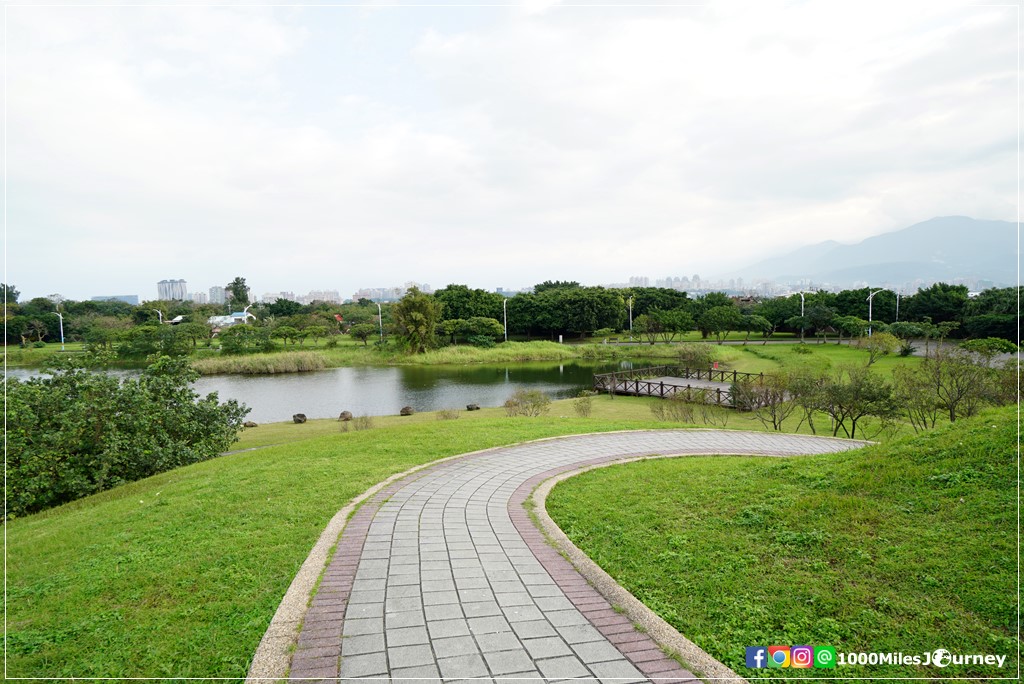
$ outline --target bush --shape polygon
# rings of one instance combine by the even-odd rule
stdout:
[[[44,348],[46,347],[46,343],[42,341],[37,341],[32,344],[33,348]]]
[[[518,389],[506,401],[503,405],[509,417],[520,416],[536,417],[545,414],[549,409],[551,399],[539,390]]]
[[[62,360],[53,368],[53,375],[24,381],[8,379],[8,491],[6,517],[24,515],[66,503],[132,481],[217,456],[236,440],[248,408],[233,400],[220,404],[215,392],[201,399],[190,384],[199,377],[183,358],[158,357],[139,377],[122,379],[92,370],[87,364],[101,362],[104,358],[93,356]]]
[[[706,369],[710,367],[715,359],[716,354],[714,348],[707,344],[697,343],[683,343],[678,346],[677,355],[680,364],[687,368],[694,369]]]
[[[692,423],[694,418],[695,409],[693,404],[686,401],[685,396],[680,393],[666,399],[659,399],[655,403],[651,404],[650,409],[656,419],[663,422],[675,422]]]
[[[802,343],[795,346],[793,352],[799,354],[812,354],[813,352],[811,347]]]
[[[452,420],[460,418],[460,412],[456,409],[443,409],[438,411],[436,416],[438,420]]]
[[[496,343],[492,337],[484,335],[475,335],[468,337],[467,341],[473,346],[484,348],[489,348],[494,347]]]
[[[593,404],[593,397],[595,393],[592,391],[584,390],[579,393],[576,399],[573,400],[573,408],[578,417],[588,417],[591,415]]]
[[[371,416],[364,415],[355,417],[351,422],[354,430],[359,431],[372,429],[374,426],[374,422]]]

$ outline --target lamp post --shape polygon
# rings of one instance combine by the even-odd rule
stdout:
[[[157,309],[150,309],[153,311],[157,313],[158,313],[158,319],[160,324],[164,323],[163,322],[162,313],[163,312]]]
[[[382,311],[381,306],[379,302],[377,302],[378,312],[378,317],[380,333],[380,341],[383,342],[383,334],[382,315]]]
[[[805,302],[804,291],[800,291],[799,293],[801,300],[801,342],[805,341],[804,340],[805,324],[804,317],[804,310]]]
[[[247,325],[247,318],[251,316],[254,320],[256,319],[255,315],[249,313],[249,309],[254,305],[250,304],[243,308],[243,323]]]
[[[873,311],[872,307],[873,303],[873,297],[884,290],[880,289],[870,293],[867,299],[869,306],[869,325],[868,336],[871,337],[872,335],[872,328],[871,324],[873,319],[872,320]]]
[[[504,331],[504,341],[507,342],[508,340],[507,325],[507,297],[503,297],[503,309]]]
[[[632,341],[633,323],[632,307],[634,298],[632,296],[628,299],[629,315],[629,321],[630,341]]]
[[[899,322],[899,304],[901,295],[901,291],[897,291],[896,296],[896,305],[895,322]]]
[[[63,327],[63,316],[58,312],[52,312],[59,317],[60,321],[59,327],[60,327],[61,346],[61,350],[64,351],[65,349],[65,343]]]

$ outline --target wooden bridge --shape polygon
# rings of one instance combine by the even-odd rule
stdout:
[[[681,397],[684,401],[696,403],[708,403],[728,407],[734,406],[732,388],[736,383],[749,379],[762,381],[763,375],[716,369],[701,370],[667,365],[594,375],[593,389],[598,392],[639,396],[651,396],[663,398]]]

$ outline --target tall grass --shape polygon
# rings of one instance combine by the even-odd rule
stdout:
[[[322,353],[307,351],[302,352],[286,352],[274,354],[231,356],[199,359],[193,362],[193,367],[203,375],[224,374],[266,374],[287,373],[322,370],[328,366]]]

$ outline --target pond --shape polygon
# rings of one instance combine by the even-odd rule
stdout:
[[[251,376],[233,375],[204,376],[195,383],[195,389],[202,395],[216,391],[221,400],[235,399],[253,409],[247,418],[258,423],[288,421],[295,413],[303,413],[309,418],[336,418],[341,411],[348,410],[354,415],[395,415],[403,406],[411,406],[418,412],[445,409],[465,409],[467,404],[475,403],[482,407],[500,406],[518,388],[537,389],[556,399],[571,397],[592,386],[592,374],[633,368],[631,361],[529,363],[479,366],[429,366],[347,367],[314,372]],[[22,379],[38,375],[38,370],[9,369],[8,376]],[[638,362],[638,367],[653,364],[645,360]]]

